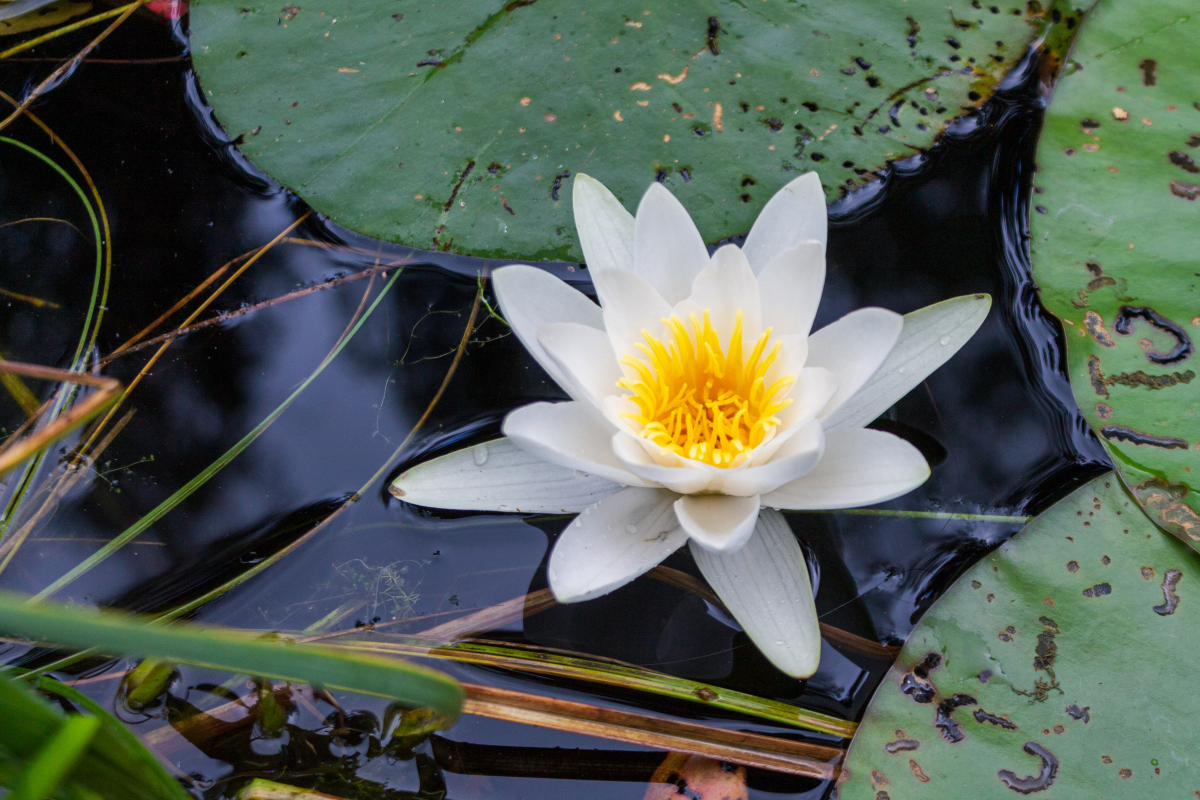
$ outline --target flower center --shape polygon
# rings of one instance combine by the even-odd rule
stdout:
[[[670,332],[666,343],[642,329],[645,344],[637,344],[645,359],[628,354],[619,362],[636,371],[639,379],[622,378],[617,384],[638,407],[638,413],[628,412],[622,415],[640,428],[639,435],[662,447],[663,455],[669,452],[719,467],[738,466],[749,458],[751,450],[770,439],[780,420],[774,415],[793,401],[786,397],[797,378],[789,374],[767,385],[766,374],[782,348],[779,341],[766,353],[772,329],[768,328],[758,339],[748,356],[743,357],[742,316],[738,311],[727,354],[723,350],[706,309],[702,321],[690,314],[690,332],[676,315],[663,320]]]

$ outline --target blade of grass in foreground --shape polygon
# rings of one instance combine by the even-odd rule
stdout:
[[[328,646],[348,652],[366,652],[442,659],[601,684],[683,700],[796,727],[851,738],[857,727],[855,723],[792,705],[630,665],[611,663],[539,650],[527,650],[489,643],[431,641],[422,637],[393,636],[375,633],[368,638],[337,643]]]
[[[107,653],[159,657],[203,667],[280,680],[318,684],[331,688],[391,698],[416,706],[432,708],[455,719],[462,711],[463,691],[456,681],[435,671],[395,659],[386,659],[371,655],[352,654],[323,645],[296,644],[264,639],[260,635],[194,624],[152,625],[133,616],[111,612],[86,611],[57,604],[29,606],[20,595],[0,592],[0,632],[65,646],[81,648],[98,648]]]
[[[150,764],[152,757],[124,726],[107,713],[96,713],[92,705],[84,705],[94,716],[66,716],[42,699],[11,681],[0,679],[0,716],[5,722],[0,727],[0,745],[7,756],[0,764],[4,769],[0,779],[13,789],[8,798],[19,797],[16,781],[26,777],[41,777],[44,785],[24,784],[34,800],[49,796],[60,798],[124,798],[128,800],[188,800],[189,796],[159,763]],[[72,720],[83,720],[95,727],[86,747],[76,750],[73,765],[65,765],[55,739]],[[52,777],[54,785],[45,790],[44,780]],[[79,730],[67,734],[79,735]]]
[[[128,751],[128,756],[137,761],[137,766],[130,764],[126,770],[139,772],[142,779],[148,783],[157,783],[162,786],[166,795],[177,800],[190,800],[190,795],[183,791],[178,782],[158,760],[119,719],[99,705],[96,701],[72,687],[52,679],[42,677],[37,684],[38,690],[56,695],[87,711],[100,720],[110,735]],[[102,752],[113,749],[101,738],[92,746]],[[112,754],[113,760],[119,760]]]
[[[398,269],[358,321],[318,366],[292,393],[286,400],[244,437],[198,475],[106,545],[33,597],[32,602],[41,601],[92,569],[142,533],[199,489],[256,440],[326,368],[360,329],[392,287],[402,271]]]

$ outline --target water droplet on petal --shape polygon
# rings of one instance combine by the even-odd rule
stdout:
[[[625,529],[628,534],[633,535],[637,534],[638,528],[635,524],[629,523],[631,524],[626,524]]]
[[[944,336],[940,338],[940,344],[944,346],[948,345],[951,340],[951,336]]]
[[[488,458],[489,453],[486,444],[478,444],[472,448],[472,457],[476,465],[481,466],[485,464]]]

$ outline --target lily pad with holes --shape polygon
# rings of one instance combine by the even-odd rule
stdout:
[[[948,122],[984,101],[1034,40],[1053,26],[1072,30],[1079,15],[1068,6],[998,0],[947,5],[941,0],[845,0],[836,3],[721,0],[614,0],[600,4],[578,0],[284,0],[200,0],[192,5],[191,29],[195,68],[216,116],[250,160],[343,226],[378,238],[422,248],[525,260],[581,259],[570,207],[570,177],[583,169],[606,185],[631,209],[652,180],[666,181],[692,213],[708,242],[747,231],[765,202],[797,172],[816,168],[830,196],[872,180],[887,162],[926,149]]]
[[[1123,797],[1189,797],[1200,788],[1200,735],[1194,721],[1200,713],[1200,696],[1182,686],[1178,676],[1191,675],[1200,627],[1200,556],[1147,520],[1111,472],[1074,492],[965,574],[927,612],[874,697],[851,746],[840,790],[841,800],[962,797],[965,786],[976,800],[1007,800],[1026,795],[1066,800]]]
[[[1120,0],[1101,0],[1085,21],[1048,110],[1039,150],[1031,226],[1034,275],[1046,306],[1064,322],[1072,387],[1086,418],[1105,443],[1118,471],[1157,523],[1200,549],[1200,453],[1200,380],[1194,340],[1200,333],[1200,86],[1195,79],[1200,65],[1195,46],[1200,29],[1195,3],[1183,0],[1147,4]]]

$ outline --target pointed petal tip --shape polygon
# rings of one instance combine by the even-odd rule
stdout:
[[[675,501],[674,506],[676,517],[691,539],[704,548],[715,553],[732,553],[742,548],[754,532],[760,506],[759,495],[740,497],[728,495],[686,495]]]

